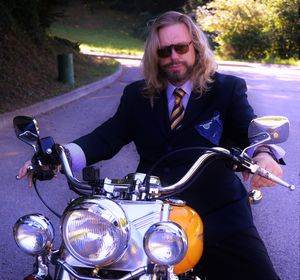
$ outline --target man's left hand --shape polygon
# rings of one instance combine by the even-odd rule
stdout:
[[[278,177],[282,177],[283,173],[283,171],[279,164],[272,158],[272,156],[266,153],[259,153],[257,156],[253,157],[253,161],[255,162],[261,167],[265,169],[273,174]],[[252,189],[257,189],[263,187],[268,187],[278,185],[272,181],[269,180],[258,175],[253,175],[250,180],[250,184]],[[249,179],[249,175],[250,175],[248,171],[244,171],[242,174],[244,179],[245,182]]]

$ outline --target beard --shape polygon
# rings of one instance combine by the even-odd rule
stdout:
[[[189,79],[191,78],[193,70],[193,66],[189,65],[184,61],[171,61],[173,62],[164,65],[160,65],[159,68],[160,76],[161,74],[163,78],[167,79],[170,83],[174,84],[178,84],[183,83]],[[185,67],[184,71],[173,71],[169,70],[169,67],[176,64],[180,64]]]

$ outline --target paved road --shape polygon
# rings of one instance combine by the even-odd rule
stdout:
[[[283,115],[289,117],[291,124],[291,134],[289,140],[282,145],[287,152],[286,160],[288,164],[285,168],[285,177],[298,186],[297,191],[291,192],[281,187],[264,190],[265,200],[253,208],[256,223],[267,246],[277,271],[283,280],[291,280],[300,279],[299,270],[299,224],[299,170],[299,164],[300,146],[299,142],[300,102],[300,71],[284,67],[248,67],[236,65],[220,65],[220,71],[234,74],[246,78],[249,88],[249,97],[258,115],[266,114]],[[17,182],[14,178],[19,166],[32,155],[31,148],[17,140],[11,128],[2,128],[0,139],[0,168],[1,172],[0,193],[0,208],[1,212],[0,221],[0,279],[16,280],[31,272],[31,265],[34,259],[20,252],[13,241],[11,228],[18,217],[26,213],[40,212],[49,217],[54,224],[56,231],[56,236],[59,237],[59,223],[58,219],[46,209],[39,200],[32,189],[28,189],[24,182]],[[65,143],[82,134],[87,132],[112,115],[116,108],[124,86],[130,82],[139,78],[138,61],[131,61],[121,60],[127,69],[116,82],[67,105],[37,117],[39,123],[42,136],[52,135],[58,143]],[[104,161],[99,164],[102,176],[120,177],[134,170],[138,159],[134,146],[130,145],[124,148],[116,157],[109,161]],[[49,204],[58,211],[62,211],[66,203],[74,196],[67,188],[61,175],[60,178],[44,184],[40,184],[41,193],[46,197]],[[58,237],[55,244],[59,244]]]
[[[300,230],[299,211],[300,207],[299,192],[300,182],[299,178],[300,162],[300,134],[300,71],[282,67],[221,67],[222,70],[228,73],[237,74],[247,80],[249,98],[258,115],[282,115],[288,117],[291,125],[290,132],[290,136],[287,142],[281,145],[287,152],[285,159],[287,164],[284,168],[284,177],[289,181],[294,183],[298,188],[295,192],[288,191],[282,187],[268,189],[264,189],[264,199],[262,203],[253,207],[255,221],[268,249],[276,269],[282,280],[293,280],[300,279],[300,258],[299,254],[300,250]]]

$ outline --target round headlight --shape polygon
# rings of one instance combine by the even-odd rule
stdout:
[[[175,223],[171,222],[160,222],[151,226],[147,231],[144,238],[144,248],[147,255],[153,263],[163,265],[173,265],[180,262],[184,257],[186,253],[187,249],[187,237],[185,233],[179,225]]]
[[[127,247],[130,235],[129,225],[125,214],[123,210],[116,202],[101,196],[94,196],[92,197],[81,197],[73,201],[69,207],[65,210],[62,221],[62,232],[64,243],[71,254],[78,260],[89,265],[99,265],[101,266],[108,265],[119,259],[125,251]]]
[[[18,219],[13,228],[15,241],[21,250],[28,254],[33,255],[40,255],[46,253],[48,248],[52,243],[54,236],[54,229],[52,225],[48,219],[42,215],[38,214],[29,214],[31,215],[26,215]]]

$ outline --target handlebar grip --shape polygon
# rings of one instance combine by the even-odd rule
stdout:
[[[29,165],[27,169],[27,173],[28,172],[32,173],[33,177],[34,178],[40,181],[51,180],[55,175],[54,171],[50,169],[48,170],[43,170],[38,166]]]
[[[40,170],[35,173],[37,174],[34,174],[34,176],[37,180],[41,181],[50,180],[55,176],[55,172],[54,174],[53,170]]]
[[[256,174],[272,181],[276,183],[285,187],[289,188],[291,191],[295,189],[295,186],[291,184],[290,184],[278,177],[273,174],[265,169],[259,166],[254,174]]]

